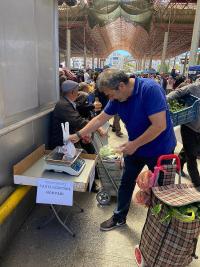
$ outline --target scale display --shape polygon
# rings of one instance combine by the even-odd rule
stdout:
[[[63,153],[58,152],[59,150],[58,146],[57,148],[53,150],[50,154],[46,156],[45,161],[45,169],[57,172],[63,172],[74,176],[78,176],[82,171],[84,168],[86,164],[84,159],[81,158],[80,155],[82,151],[82,149],[77,149],[76,154],[74,158],[65,158]]]

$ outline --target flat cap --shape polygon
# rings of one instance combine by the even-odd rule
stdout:
[[[76,82],[71,80],[67,80],[63,82],[62,85],[62,91],[63,93],[67,93],[77,88],[78,90],[79,84]]]

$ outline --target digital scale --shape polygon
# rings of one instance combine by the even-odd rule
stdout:
[[[56,147],[52,152],[45,157],[45,169],[48,170],[58,172],[63,172],[74,176],[78,176],[81,173],[85,166],[86,165],[85,160],[80,157],[80,155],[82,151],[82,149],[76,149],[76,156],[75,154],[74,158],[67,158],[67,160],[64,156],[64,153],[59,152],[59,147]]]

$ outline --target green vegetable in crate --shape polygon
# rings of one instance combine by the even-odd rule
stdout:
[[[105,146],[104,145],[101,149],[100,147],[100,151],[99,153],[102,158],[110,158],[110,159],[118,157],[118,156],[114,150],[113,148],[108,145]]]
[[[180,103],[176,100],[170,100],[169,103],[169,110],[172,112],[177,112],[184,109],[186,107],[181,103]]]

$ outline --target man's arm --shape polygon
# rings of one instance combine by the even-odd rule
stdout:
[[[166,111],[162,111],[160,112],[149,116],[149,120],[151,121],[151,125],[149,127],[144,133],[134,140],[132,141],[130,141],[121,146],[121,151],[126,154],[131,155],[140,147],[152,141],[163,132],[166,128]]]
[[[80,130],[79,131],[79,136],[80,134],[79,138],[76,134],[72,135],[69,136],[69,140],[70,140],[75,143],[79,141],[80,137],[79,139],[80,136],[85,136],[90,134],[95,131],[107,122],[107,121],[113,116],[109,115],[103,111],[99,115],[95,117],[90,121],[89,122],[85,127]]]
[[[196,84],[190,84],[188,85],[187,85],[177,89],[170,93],[166,96],[167,100],[168,101],[172,100],[177,99],[190,93],[191,91],[195,85]]]

